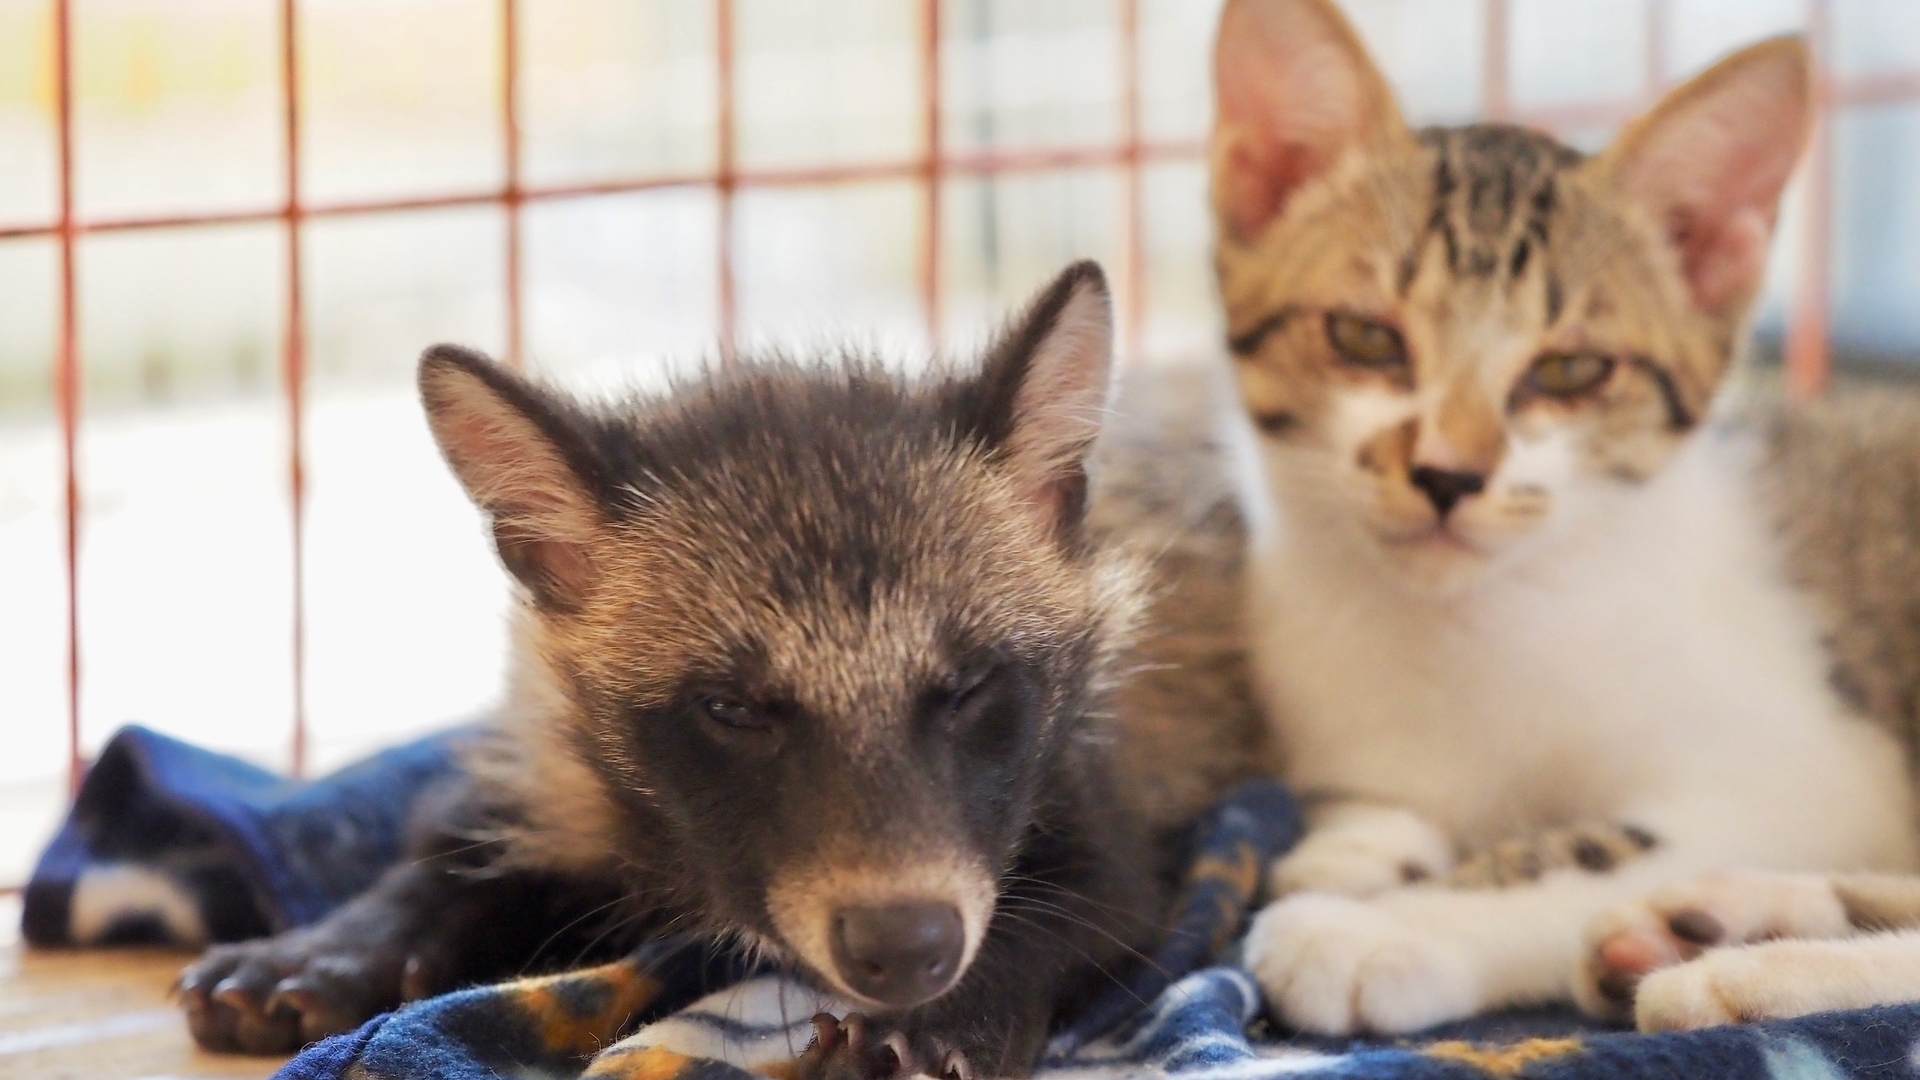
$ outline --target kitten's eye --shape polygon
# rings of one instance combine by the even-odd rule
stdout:
[[[1615,364],[1612,357],[1596,352],[1546,353],[1536,359],[1524,379],[1527,388],[1543,395],[1563,399],[1573,398],[1597,389],[1612,374]]]
[[[1344,312],[1329,312],[1325,320],[1326,333],[1332,347],[1347,362],[1365,368],[1377,370],[1391,370],[1405,367],[1408,361],[1404,343],[1398,331],[1383,322]]]
[[[711,720],[726,728],[745,731],[769,731],[772,725],[766,715],[752,706],[735,698],[716,694],[703,700],[700,709]]]

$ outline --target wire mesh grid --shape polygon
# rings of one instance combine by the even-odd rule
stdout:
[[[303,66],[300,0],[275,0],[282,189],[274,202],[148,215],[83,215],[76,209],[74,0],[52,0],[52,69],[56,183],[53,220],[0,226],[0,239],[50,239],[57,253],[53,392],[58,435],[64,572],[67,771],[69,785],[77,784],[87,764],[81,726],[82,616],[81,538],[88,524],[78,466],[84,363],[76,253],[83,237],[267,223],[281,232],[282,328],[277,346],[279,410],[287,437],[283,476],[290,497],[292,697],[285,757],[296,775],[308,769],[311,737],[307,707],[305,562],[309,356],[307,235],[313,223],[469,207],[496,207],[506,215],[499,262],[504,280],[504,358],[518,365],[526,352],[524,216],[528,207],[600,196],[682,189],[709,191],[714,201],[715,338],[722,356],[731,356],[739,335],[739,197],[746,192],[900,180],[914,184],[919,199],[914,288],[929,341],[940,342],[943,328],[942,194],[951,180],[1096,168],[1117,173],[1120,192],[1114,230],[1123,351],[1140,353],[1149,288],[1143,169],[1157,163],[1204,161],[1201,139],[1152,139],[1143,133],[1141,91],[1141,0],[1110,0],[1120,91],[1117,139],[957,149],[944,137],[943,0],[915,0],[919,148],[912,154],[822,165],[741,165],[739,150],[736,0],[708,0],[716,93],[711,168],[644,172],[580,182],[530,182],[525,168],[522,0],[490,0],[497,23],[499,183],[432,194],[384,198],[317,198],[303,186]],[[1827,377],[1829,228],[1833,150],[1829,121],[1835,109],[1920,99],[1920,71],[1895,71],[1817,83],[1822,122],[1802,182],[1804,224],[1793,258],[1800,266],[1787,314],[1786,368],[1793,393],[1817,394]],[[1664,31],[1667,0],[1648,0],[1643,89],[1630,95],[1520,109],[1511,88],[1514,0],[1481,0],[1484,37],[1479,91],[1482,115],[1565,131],[1607,128],[1630,116],[1670,81]],[[1824,56],[1831,30],[1831,0],[1804,0],[1807,32],[1817,57]]]

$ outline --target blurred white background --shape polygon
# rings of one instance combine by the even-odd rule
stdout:
[[[285,406],[279,379],[285,253],[280,225],[261,223],[92,235],[79,243],[82,733],[88,750],[132,719],[283,768],[293,712],[291,535]],[[327,218],[305,228],[309,349],[306,690],[314,770],[486,707],[499,680],[505,590],[472,512],[438,462],[410,394],[411,362],[424,344],[450,338],[498,351],[505,344],[504,211],[482,207]],[[75,0],[76,210],[83,219],[275,207],[284,189],[276,13],[272,0]],[[494,0],[304,0],[300,25],[305,197],[326,203],[484,190],[502,183],[500,27]],[[49,238],[0,239],[0,885],[21,880],[64,799],[67,703],[60,438],[54,421],[55,247]],[[715,167],[716,81],[712,5],[694,0],[522,0],[524,182],[542,186],[702,172]],[[640,382],[711,354],[717,314],[714,194],[690,187],[529,203],[524,218],[527,357],[533,370],[580,383]],[[736,0],[738,163],[745,170],[908,160],[921,152],[919,5],[908,0]],[[735,206],[742,343],[867,341],[909,362],[930,350],[918,301],[919,187],[904,180],[742,191]],[[1114,0],[944,0],[941,136],[949,153],[1110,144],[1122,135],[1122,70]],[[1638,97],[1737,45],[1804,24],[1808,0],[1512,0],[1509,87],[1518,110]],[[978,340],[990,320],[1070,258],[1117,256],[1124,190],[1118,170],[1099,166],[947,180],[940,200],[946,348]],[[1884,360],[1920,355],[1920,104],[1847,109],[1835,125],[1833,328],[1842,353]],[[1216,338],[1202,169],[1197,157],[1145,167],[1145,331],[1136,353],[1151,358],[1210,350]],[[1461,122],[1482,112],[1482,0],[1350,0],[1347,4],[1417,122]],[[0,0],[0,226],[45,223],[57,213],[50,2]],[[1197,146],[1207,125],[1213,0],[1140,0],[1141,121],[1146,140]],[[1832,0],[1832,61],[1842,76],[1920,68],[1920,2]],[[1779,257],[1762,329],[1777,334],[1794,260]],[[1650,33],[1668,70],[1646,70]],[[1567,137],[1593,147],[1607,132],[1580,129]]]

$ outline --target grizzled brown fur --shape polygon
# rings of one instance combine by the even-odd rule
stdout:
[[[1124,680],[1113,704],[1121,730],[1115,749],[1122,775],[1139,782],[1133,797],[1154,826],[1167,829],[1189,820],[1227,787],[1257,773],[1275,771],[1249,679],[1242,616],[1246,532],[1228,469],[1219,411],[1238,408],[1227,372],[1216,366],[1181,365],[1136,370],[1124,378],[1111,420],[1096,451],[1090,526],[1096,535],[1134,550],[1150,569],[1148,604],[1137,643],[1123,658]]]
[[[1815,598],[1826,623],[1835,685],[1858,710],[1893,729],[1912,755],[1920,745],[1920,397],[1912,389],[1843,383],[1823,399],[1777,408],[1769,419],[1769,459],[1761,469],[1787,547],[1789,572]]]
[[[1058,1011],[1128,963],[1159,929],[1179,827],[1225,787],[1260,769],[1260,740],[1231,617],[1240,535],[1203,415],[1156,413],[1100,447],[1090,488],[1087,460],[1109,409],[1110,314],[1100,271],[1086,263],[1064,273],[973,370],[943,369],[909,379],[859,357],[822,365],[767,359],[719,369],[662,395],[591,407],[542,388],[461,349],[429,349],[420,376],[431,425],[454,471],[488,516],[500,556],[519,583],[507,701],[466,786],[415,862],[317,928],[214,951],[182,979],[190,1017],[203,1044],[282,1050],[413,995],[606,951],[667,928],[696,929],[762,952],[867,1007],[893,1040],[808,1055],[808,1070],[834,1076],[1027,1071]],[[469,942],[505,922],[553,931],[560,949],[521,942],[506,957],[474,951]],[[1117,406],[1189,400],[1147,392]]]

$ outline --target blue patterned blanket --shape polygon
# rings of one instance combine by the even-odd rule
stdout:
[[[1299,837],[1299,817],[1290,798],[1275,785],[1256,782],[1225,799],[1196,827],[1193,859],[1165,946],[1126,982],[1086,1005],[1052,1043],[1041,1073],[1052,1080],[1340,1078],[1359,1080],[1592,1080],[1653,1077],[1681,1080],[1839,1080],[1920,1076],[1920,1004],[1673,1035],[1644,1035],[1598,1029],[1563,1011],[1509,1013],[1448,1026],[1414,1039],[1380,1042],[1315,1040],[1277,1030],[1262,1016],[1257,986],[1231,961],[1265,862]],[[309,923],[367,884],[398,855],[405,816],[420,792],[452,773],[455,731],[392,750],[303,786],[141,728],[127,728],[109,744],[85,782],[68,820],[44,853],[26,894],[25,933],[42,946],[229,938]],[[683,1080],[787,1076],[812,1035],[811,1016],[845,1006],[805,985],[748,969],[704,941],[672,936],[609,965],[457,992],[417,1003],[308,1048],[279,1073],[286,1080],[475,1080],[511,1077]]]

